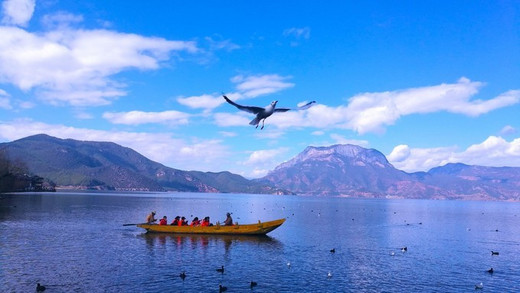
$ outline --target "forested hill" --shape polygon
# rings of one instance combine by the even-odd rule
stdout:
[[[253,180],[225,171],[217,172],[184,171],[168,167],[148,159],[132,149],[109,142],[80,141],[69,139],[61,139],[41,134],[6,143],[0,144],[0,153],[16,166],[22,166],[23,171],[18,174],[29,174],[25,181],[42,182],[39,177],[60,187],[82,189],[144,191],[176,191],[201,192],[289,194],[328,196],[383,198],[454,199],[489,200],[520,200],[520,167],[491,167],[450,164],[432,169],[427,172],[408,173],[393,167],[382,153],[376,150],[353,145],[336,145],[325,147],[308,147],[298,155],[277,167],[264,178]]]
[[[71,139],[60,139],[43,134],[39,134],[11,142],[0,144],[0,150],[13,162],[19,162],[25,166],[29,172],[45,178],[52,181],[59,187],[106,190],[165,191],[214,192],[282,193],[284,192],[273,187],[248,180],[238,175],[227,172],[216,173],[178,170],[150,160],[133,150],[111,142],[80,141]]]

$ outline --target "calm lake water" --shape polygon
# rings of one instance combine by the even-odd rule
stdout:
[[[34,292],[37,281],[47,287],[46,292],[218,292],[220,283],[228,288],[227,292],[251,292],[250,281],[258,282],[253,292],[475,292],[475,284],[483,282],[483,292],[520,292],[520,204],[500,202],[403,200],[379,200],[256,195],[175,193],[166,194],[47,193],[43,194],[0,194],[0,292]],[[157,211],[157,218],[167,214],[170,222],[176,215],[210,217],[213,222],[224,221],[226,212],[232,212],[235,221],[246,223],[287,218],[285,223],[266,237],[195,236],[152,235],[134,226],[123,226],[124,223],[140,223],[152,209]],[[215,271],[223,264],[225,268],[224,275]],[[187,276],[184,281],[178,276],[183,270]],[[491,255],[491,250],[500,252],[499,256]],[[409,249],[405,253],[400,250],[405,246]],[[486,272],[493,266],[494,274]]]

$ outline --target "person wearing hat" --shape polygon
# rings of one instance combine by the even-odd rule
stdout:
[[[170,225],[176,226],[180,226],[179,224],[180,220],[180,216],[176,216],[175,218]]]
[[[225,221],[224,220],[224,225],[227,226],[232,226],[233,224],[233,220],[230,213],[229,212],[225,215],[227,215],[227,217]]]
[[[156,212],[154,211],[153,211],[147,216],[146,221],[147,224],[152,224],[158,220],[156,218],[155,220],[155,216]]]

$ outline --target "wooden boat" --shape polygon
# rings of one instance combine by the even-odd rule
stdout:
[[[192,234],[207,234],[230,235],[264,235],[272,231],[282,225],[285,221],[285,218],[266,222],[260,222],[253,224],[236,224],[232,226],[226,226],[218,224],[218,223],[212,226],[199,227],[185,226],[160,225],[156,224],[137,224],[137,227],[144,228],[147,232],[160,233]]]

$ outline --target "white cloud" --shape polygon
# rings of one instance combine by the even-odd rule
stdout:
[[[244,97],[251,98],[263,95],[275,93],[285,89],[290,88],[295,84],[285,81],[291,78],[290,76],[281,76],[277,74],[269,74],[267,75],[262,75],[250,76],[238,75],[232,78],[231,81],[236,84],[236,89],[243,94]]]
[[[224,126],[222,127],[231,126],[241,126],[248,125],[249,121],[253,118],[249,118],[245,116],[246,115],[239,113],[240,114],[219,113],[214,114],[215,122],[218,126]]]
[[[248,166],[253,166],[253,170],[246,176],[256,177],[260,177],[266,175],[270,169],[274,169],[280,162],[280,156],[286,154],[290,149],[283,147],[281,148],[275,149],[259,150],[251,152],[247,160],[241,163]]]
[[[432,168],[444,165],[451,162],[457,162],[453,156],[458,148],[454,147],[449,147],[427,148],[422,149],[416,148],[408,148],[398,146],[387,158],[392,165],[396,168],[407,172],[426,171],[430,170]],[[405,157],[407,151],[409,155]]]
[[[205,94],[199,96],[181,97],[177,98],[177,102],[183,105],[187,106],[191,108],[200,108],[205,109],[206,112],[219,106],[226,101],[219,95],[209,95]]]
[[[308,40],[310,37],[310,29],[309,27],[297,28],[296,29],[295,27],[284,30],[283,35],[290,40],[290,44],[292,47],[296,47],[300,44],[300,40]]]
[[[269,172],[271,170],[266,169],[254,168],[250,174],[247,174],[243,175],[243,176],[251,178],[260,178],[266,176]]]
[[[211,51],[217,50],[221,50],[232,51],[238,49],[240,49],[240,46],[231,42],[231,40],[225,40],[220,36],[214,36],[214,38],[210,37],[206,37],[205,40],[209,43]]]
[[[172,111],[154,112],[133,111],[127,112],[104,112],[103,117],[112,123],[117,124],[134,125],[138,125],[152,123],[158,123],[170,125],[176,125],[187,124],[190,116],[189,114],[177,111],[171,110]]]
[[[150,159],[161,163],[167,166],[184,170],[216,171],[220,171],[231,165],[229,161],[233,156],[225,145],[220,140],[181,139],[172,137],[171,133],[153,133],[97,130],[71,127],[58,124],[48,124],[24,119],[8,122],[0,122],[0,140],[4,140],[11,141],[32,135],[44,133],[59,138],[69,138],[86,141],[110,141],[135,150]]]
[[[501,129],[500,134],[505,136],[512,135],[516,133],[517,133],[517,129],[513,127],[510,125],[506,125]]]
[[[397,168],[408,172],[423,171],[427,171],[431,168],[444,165],[448,163],[462,163],[470,165],[495,166],[505,166],[520,167],[520,137],[509,142],[501,137],[493,136],[489,136],[484,142],[470,146],[466,150],[460,151],[455,147],[423,148],[411,148],[405,145],[397,146],[388,157],[389,161]]]
[[[271,74],[269,75],[254,75],[250,76],[238,75],[230,79],[235,85],[237,92],[231,93],[226,93],[227,97],[234,101],[246,98],[253,98],[262,95],[275,93],[294,86],[294,84],[285,81],[292,78],[288,76],[284,77],[276,74]],[[221,94],[204,94],[199,96],[181,97],[177,98],[177,102],[191,108],[199,108],[204,109],[205,112],[208,112],[219,106],[225,102]]]
[[[79,15],[75,15],[64,11],[60,11],[53,14],[44,15],[42,19],[42,24],[48,28],[54,29],[56,28],[60,29],[64,29],[74,24],[78,24],[83,22],[83,16]]]
[[[477,100],[470,101],[471,97],[478,93],[479,88],[483,85],[481,82],[472,82],[466,78],[461,78],[457,83],[451,84],[446,84],[388,92],[374,93],[365,93],[357,95],[351,98],[345,111],[348,118],[345,125],[355,130],[360,133],[373,132],[381,132],[385,126],[394,124],[396,120],[405,115],[430,113],[444,111],[472,116],[477,116],[499,108],[516,104],[520,101],[520,90],[515,90],[509,91],[487,101]]]
[[[298,28],[295,27],[291,28],[284,30],[283,35],[287,37],[293,37],[297,39],[309,39],[310,37],[310,28],[308,27]]]
[[[345,107],[341,106],[336,108],[318,104],[306,110],[297,110],[274,114],[266,120],[266,123],[274,125],[279,128],[302,127],[329,128],[339,127],[345,120]],[[279,105],[282,107],[286,107],[286,105]],[[289,108],[291,108],[289,104]]]
[[[348,144],[361,146],[366,148],[367,147],[369,146],[369,142],[365,140],[361,140],[345,138],[345,137],[338,134],[333,134],[335,133],[329,135],[334,140],[334,144]]]
[[[392,162],[401,162],[407,159],[410,155],[410,147],[407,145],[399,145],[395,147],[394,148],[391,153],[387,156],[387,159]]]
[[[3,24],[12,25],[26,26],[32,17],[34,12],[35,4],[35,0],[4,0],[2,4],[3,15],[2,22]]]
[[[116,81],[113,76],[128,69],[152,70],[159,68],[162,62],[169,60],[174,52],[184,52],[194,53],[198,51],[195,42],[172,41],[161,38],[149,37],[106,30],[82,30],[64,29],[51,31],[44,33],[32,33],[19,28],[0,26],[0,80],[10,83],[25,91],[34,90],[40,98],[52,104],[69,104],[77,106],[88,106],[105,105],[122,96],[126,95],[125,84]]]
[[[267,126],[262,130],[261,128],[260,130],[261,125],[254,134],[255,137],[259,139],[267,140],[270,145],[276,144],[277,142],[275,139],[282,137],[286,132],[278,128],[275,128]]]
[[[219,134],[224,137],[234,137],[238,136],[238,133],[234,132],[223,131],[219,131]]]
[[[393,91],[374,93],[363,93],[350,98],[347,104],[335,107],[318,104],[307,110],[278,113],[267,119],[266,123],[274,125],[279,128],[304,127],[350,129],[362,134],[371,132],[380,133],[385,131],[386,126],[392,125],[401,117],[405,115],[430,113],[443,111],[461,114],[469,116],[476,116],[504,107],[520,103],[520,90],[510,90],[498,96],[485,101],[479,100],[470,100],[483,84],[479,82],[472,82],[465,78],[461,78],[457,83]]]

